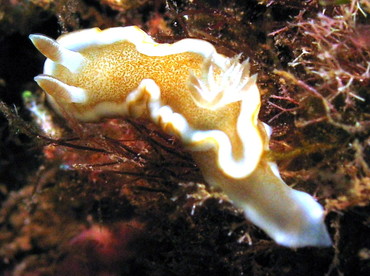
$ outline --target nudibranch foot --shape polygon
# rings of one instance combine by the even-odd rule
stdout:
[[[206,181],[210,184],[221,188],[237,206],[243,209],[247,218],[261,228],[279,244],[292,247],[313,246],[325,246],[330,244],[330,238],[326,230],[323,219],[324,215],[323,208],[308,194],[294,190],[287,186],[281,178],[274,163],[268,161],[265,153],[268,149],[269,141],[269,128],[258,120],[260,105],[260,94],[256,82],[256,75],[250,76],[250,66],[248,60],[240,62],[240,55],[230,59],[218,53],[212,44],[198,39],[184,39],[172,44],[159,44],[137,27],[126,27],[101,30],[97,28],[75,32],[61,36],[56,41],[42,35],[30,35],[31,40],[47,59],[44,66],[44,73],[34,78],[48,95],[48,99],[57,110],[61,113],[85,122],[97,121],[103,118],[119,116],[149,119],[168,133],[176,135],[191,152]]]

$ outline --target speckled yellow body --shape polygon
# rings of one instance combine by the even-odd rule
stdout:
[[[152,79],[161,89],[161,100],[164,105],[170,104],[174,112],[181,114],[185,117],[192,128],[201,130],[216,129],[223,131],[233,140],[233,146],[235,157],[239,153],[242,146],[235,127],[240,110],[240,102],[235,102],[215,110],[199,108],[192,98],[188,88],[189,72],[193,72],[196,76],[200,76],[204,59],[200,54],[187,52],[165,56],[147,56],[135,50],[135,45],[127,41],[117,42],[112,45],[105,45],[92,49],[87,49],[80,51],[86,58],[86,62],[78,75],[72,73],[62,65],[56,65],[55,72],[59,80],[70,85],[82,88],[87,91],[94,91],[94,95],[88,95],[88,103],[83,105],[78,103],[72,104],[68,109],[82,118],[86,110],[93,111],[96,105],[102,102],[120,104],[125,102],[128,95],[139,86],[143,79]],[[140,116],[149,119],[148,110],[144,108],[139,111],[134,110],[139,103],[135,102],[129,112],[131,116]],[[176,133],[176,128],[171,131]]]
[[[206,41],[187,39],[171,44],[158,44],[145,33],[136,27],[106,29],[102,31],[96,28],[69,34],[62,36],[56,41],[41,35],[32,35],[31,39],[37,48],[48,58],[44,67],[44,74],[34,78],[47,93],[51,102],[61,113],[83,121],[96,121],[102,118],[119,116],[130,117],[143,117],[156,123],[165,131],[179,137],[190,151],[208,183],[221,188],[237,206],[243,209],[247,218],[260,227],[279,243],[286,246],[298,247],[310,245],[323,246],[330,244],[330,239],[323,223],[323,209],[310,195],[294,190],[287,186],[281,178],[275,164],[266,160],[264,152],[268,150],[268,127],[258,120],[260,98],[255,76],[249,77],[249,61],[240,63],[238,58],[228,58],[217,53],[214,47]]]

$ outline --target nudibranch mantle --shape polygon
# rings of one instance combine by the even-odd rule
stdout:
[[[329,246],[331,242],[323,221],[323,208],[308,194],[294,190],[287,186],[281,178],[275,163],[267,161],[265,153],[268,149],[270,128],[258,120],[260,105],[260,95],[256,82],[256,75],[250,76],[248,59],[240,64],[239,57],[229,58],[217,53],[213,45],[206,41],[195,39],[184,39],[172,44],[157,44],[152,38],[139,28],[133,26],[112,28],[102,31],[96,28],[74,32],[59,37],[56,41],[43,35],[31,35],[30,39],[43,55],[47,57],[44,67],[44,73],[34,78],[47,94],[49,100],[55,109],[62,114],[83,121],[97,121],[102,118],[119,116],[149,119],[160,126],[166,132],[177,136],[191,152],[208,183],[221,188],[236,205],[244,210],[246,217],[262,229],[280,244],[291,247],[314,246]]]

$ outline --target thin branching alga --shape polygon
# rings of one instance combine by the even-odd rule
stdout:
[[[270,120],[274,120],[286,112],[294,116],[294,131],[301,141],[297,144],[297,140],[282,139],[281,144],[285,151],[292,151],[287,155],[282,155],[283,159],[293,155],[307,154],[308,158],[304,167],[296,167],[293,171],[298,169],[305,180],[310,179],[325,191],[326,196],[338,199],[329,202],[329,206],[333,208],[340,208],[368,203],[370,186],[369,181],[369,165],[366,157],[369,147],[367,136],[370,130],[370,116],[368,107],[370,83],[370,43],[367,35],[370,31],[369,26],[364,24],[368,18],[359,1],[352,0],[350,5],[340,5],[327,10],[323,9],[313,18],[306,18],[304,12],[299,13],[293,22],[284,28],[271,34],[278,45],[283,45],[291,51],[292,57],[285,70],[274,70],[275,74],[280,76],[281,98],[283,105],[275,103],[276,96],[271,97],[272,104],[278,108],[279,112]],[[294,37],[289,42],[286,37]]]

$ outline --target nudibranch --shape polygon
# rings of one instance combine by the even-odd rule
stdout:
[[[248,60],[240,62],[238,57],[229,58],[218,53],[213,45],[206,41],[195,39],[184,39],[172,44],[158,44],[148,35],[136,26],[105,29],[93,28],[62,35],[56,40],[37,34],[29,36],[34,45],[47,59],[44,66],[44,73],[34,78],[39,86],[47,93],[49,101],[57,111],[85,122],[92,122],[107,117],[145,118],[154,122],[166,132],[177,136],[189,150],[200,169],[206,182],[223,190],[233,203],[244,211],[246,218],[262,229],[279,244],[290,247],[317,246],[329,246],[331,241],[325,226],[323,208],[309,194],[290,188],[280,177],[276,164],[266,158],[266,152],[269,148],[269,127],[258,120],[260,105],[260,95],[256,82],[256,75],[250,76]]]

